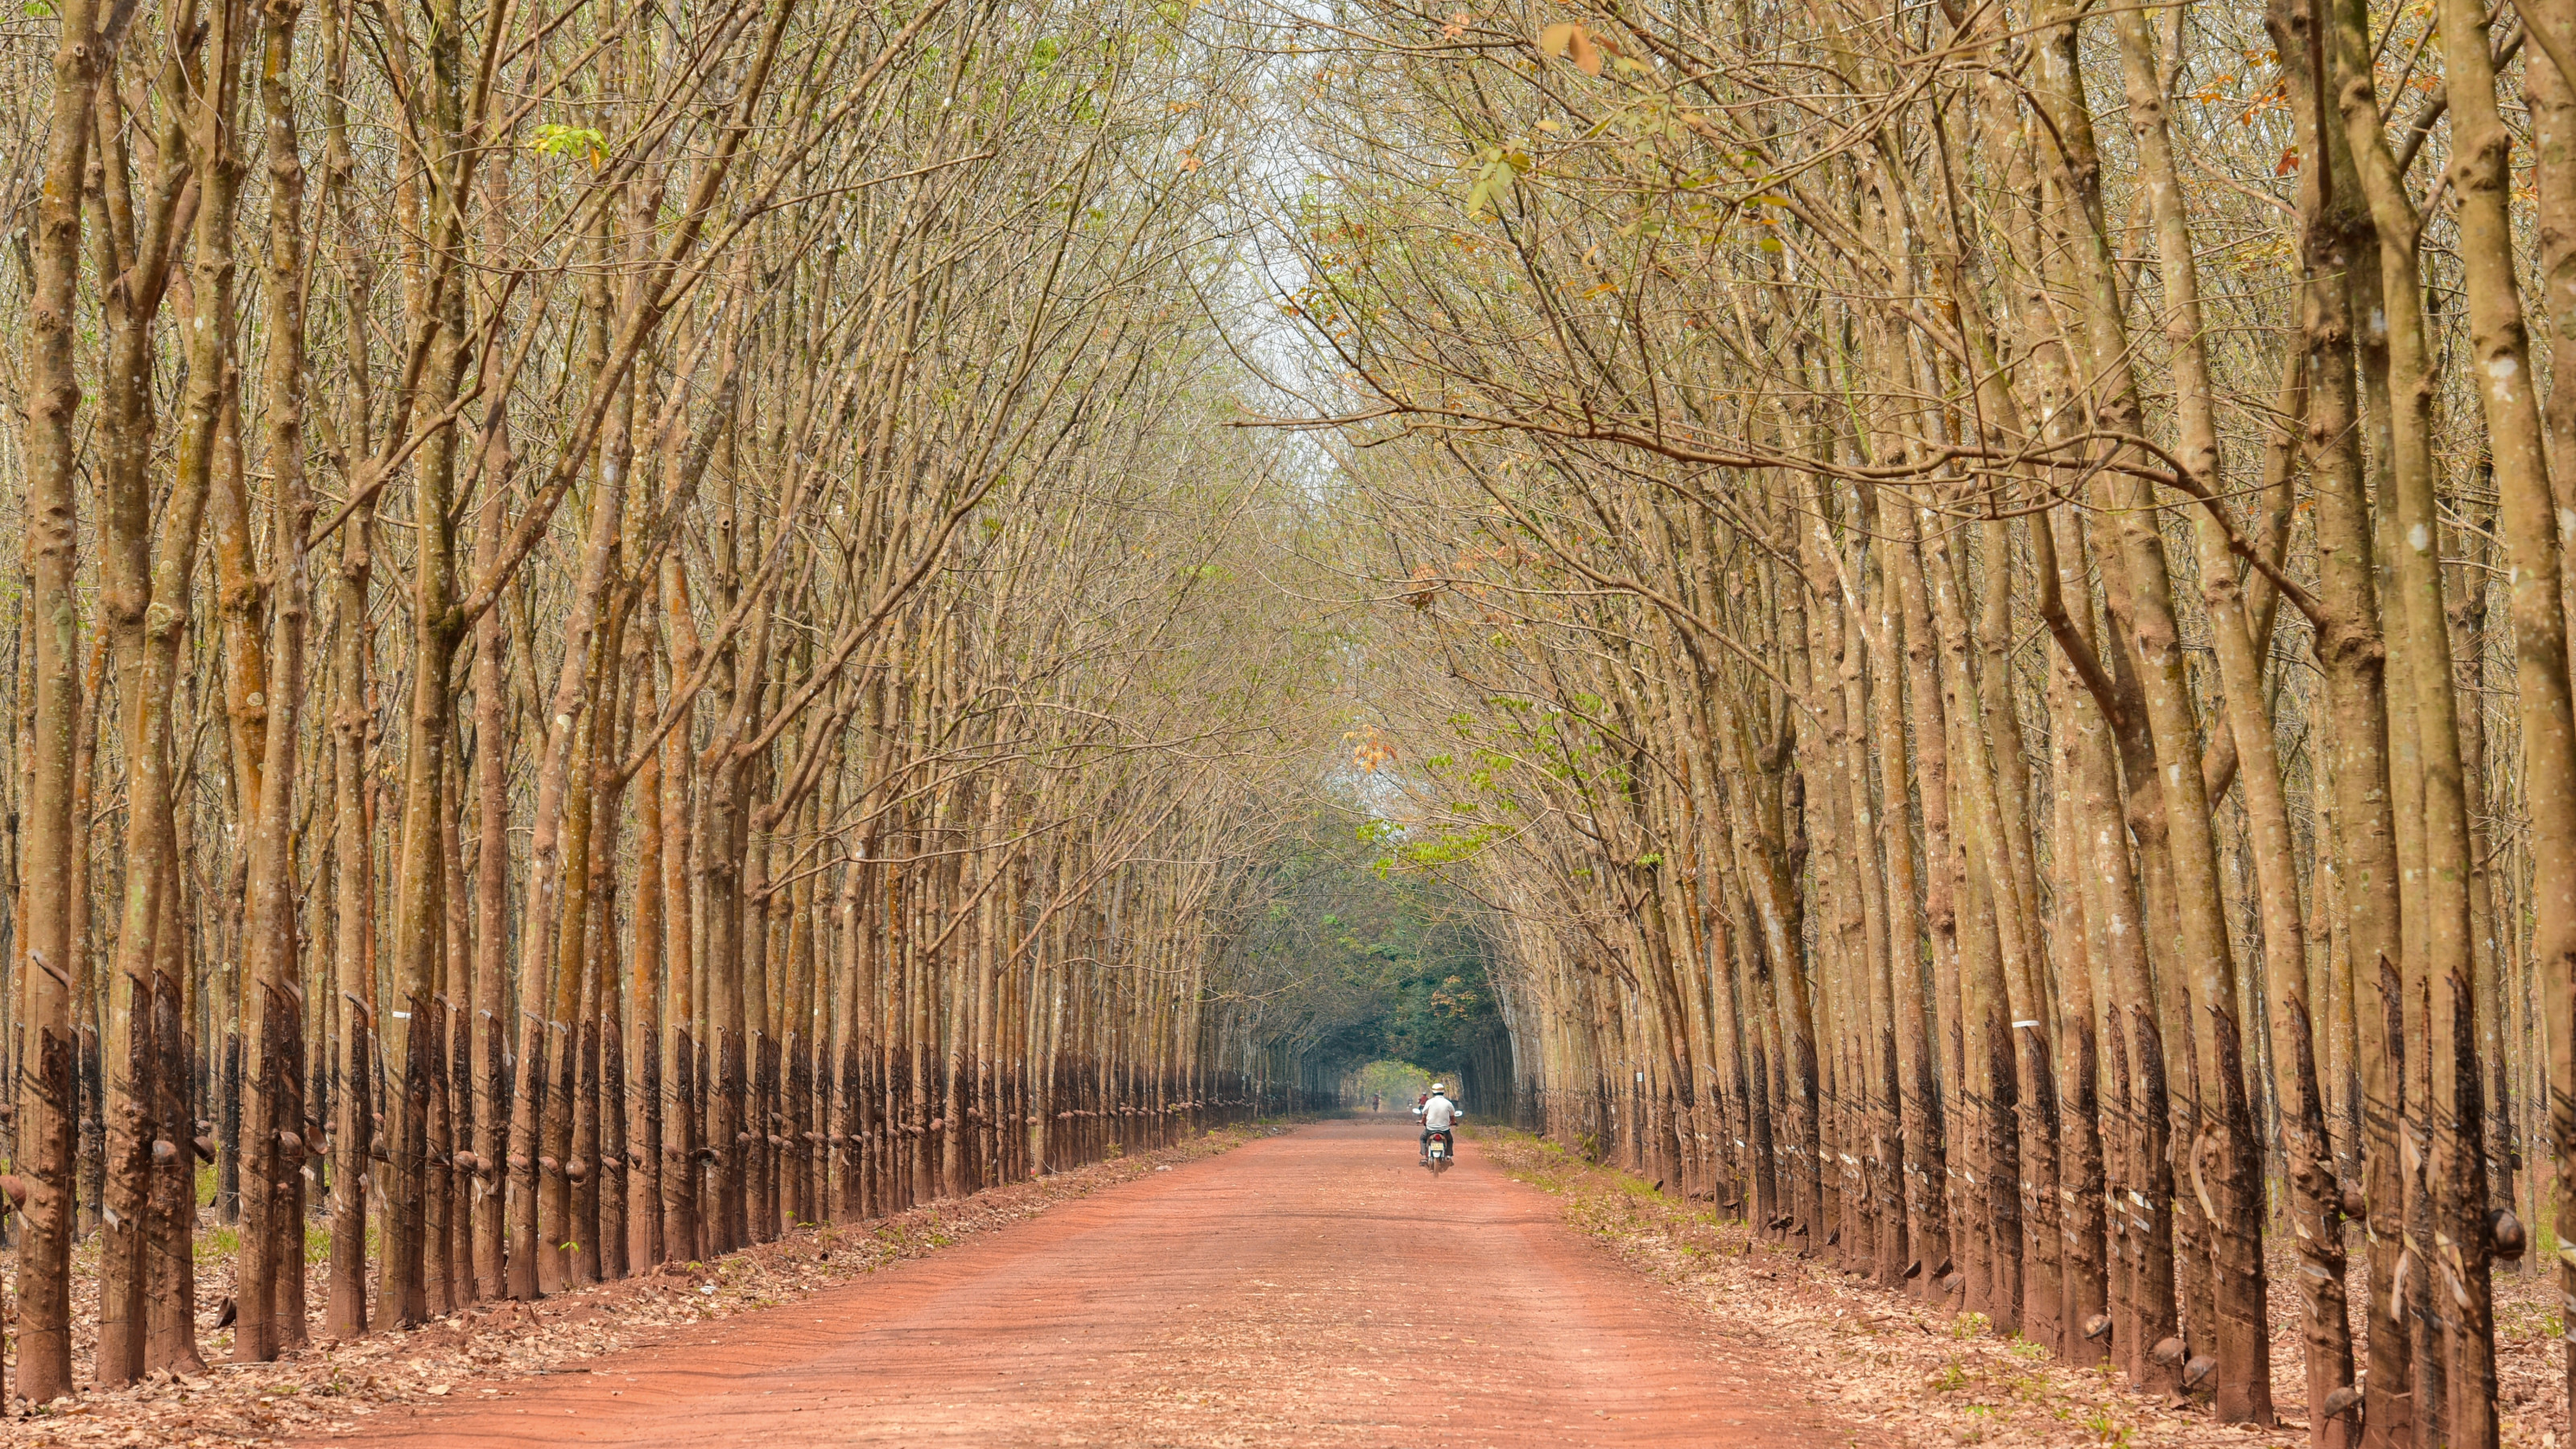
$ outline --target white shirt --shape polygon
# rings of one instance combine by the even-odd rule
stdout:
[[[1420,1110],[1425,1129],[1434,1131],[1445,1130],[1453,1125],[1457,1110],[1452,1102],[1444,1095],[1436,1094],[1429,1098]]]

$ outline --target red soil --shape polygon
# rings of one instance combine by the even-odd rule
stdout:
[[[368,1425],[365,1442],[408,1445],[854,1445],[1315,1446],[1822,1445],[1847,1443],[1796,1372],[1760,1362],[1726,1324],[1694,1311],[1566,1229],[1555,1199],[1503,1177],[1470,1142],[1460,1166],[1436,1181],[1415,1165],[1412,1127],[1401,1119],[1334,1123],[1263,1141],[1090,1197],[799,1303],[675,1331],[663,1342],[535,1382],[456,1387],[457,1402]]]

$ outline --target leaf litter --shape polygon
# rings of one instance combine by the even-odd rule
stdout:
[[[234,1446],[363,1434],[373,1419],[436,1404],[511,1393],[511,1383],[551,1374],[590,1372],[584,1365],[606,1355],[659,1342],[668,1331],[788,1303],[1165,1168],[1217,1154],[1276,1128],[1216,1129],[1174,1147],[1107,1159],[1078,1169],[858,1223],[796,1228],[779,1238],[706,1263],[668,1263],[623,1280],[567,1291],[537,1302],[479,1303],[410,1331],[379,1331],[351,1341],[316,1339],[268,1364],[230,1365],[231,1329],[210,1329],[232,1289],[233,1254],[211,1248],[231,1240],[201,1214],[198,1276],[200,1349],[212,1366],[202,1375],[159,1374],[122,1390],[89,1390],[42,1407],[14,1401],[0,1424],[0,1446]],[[97,1237],[91,1236],[75,1263],[75,1367],[85,1381],[96,1341]],[[308,1299],[318,1323],[328,1269],[321,1252],[308,1253]],[[0,1253],[0,1270],[14,1278],[14,1253]],[[14,1348],[14,1303],[7,1322]]]
[[[1797,1382],[1785,1386],[1851,1423],[1854,1442],[1925,1449],[1977,1444],[2002,1449],[2146,1449],[2299,1449],[2307,1443],[2295,1255],[2277,1235],[2266,1239],[2277,1426],[2219,1425],[2202,1400],[2172,1401],[2131,1392],[2116,1369],[2069,1366],[2032,1341],[1995,1335],[1983,1315],[1952,1313],[1883,1288],[1787,1245],[1766,1240],[1702,1204],[1665,1197],[1635,1176],[1587,1161],[1537,1137],[1489,1130],[1477,1133],[1495,1162],[1516,1178],[1558,1198],[1564,1220],[1710,1316]],[[2506,1449],[2576,1449],[2557,1394],[2559,1323],[2548,1279],[2500,1264],[2494,1283],[2501,1440]],[[2367,1301],[2360,1229],[2352,1228],[2348,1303]],[[2352,1317],[2357,1354],[2366,1338],[2356,1308]]]

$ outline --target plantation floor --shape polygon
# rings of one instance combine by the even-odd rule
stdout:
[[[795,1303],[675,1331],[659,1343],[540,1380],[457,1386],[446,1401],[368,1423],[356,1439],[387,1445],[1115,1445],[1124,1446],[1825,1445],[1851,1442],[1815,1402],[1819,1384],[1763,1355],[1725,1318],[1698,1312],[1569,1230],[1555,1200],[1502,1174],[1472,1142],[1461,1166],[1435,1181],[1415,1165],[1410,1124],[1396,1118],[1328,1123],[1178,1166]]]

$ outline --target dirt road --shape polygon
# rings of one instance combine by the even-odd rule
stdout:
[[[1121,1187],[801,1303],[676,1331],[664,1344],[598,1361],[589,1372],[515,1383],[488,1397],[461,1385],[456,1406],[368,1426],[363,1442],[409,1445],[773,1445],[1398,1446],[1841,1445],[1851,1440],[1808,1402],[1808,1385],[1761,1365],[1714,1323],[1564,1228],[1553,1200],[1485,1165],[1472,1141],[1460,1166],[1435,1182],[1415,1165],[1410,1124],[1390,1119],[1314,1126]]]

